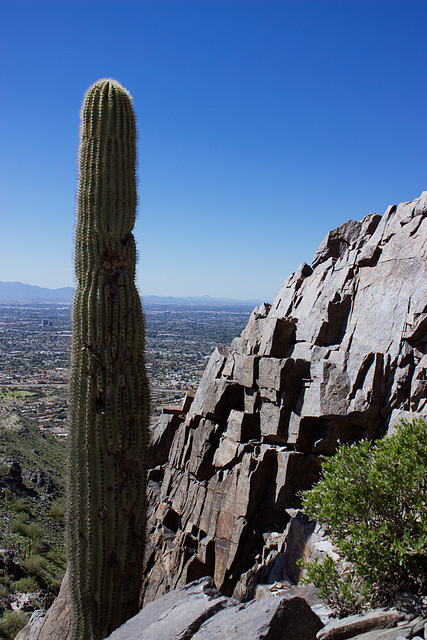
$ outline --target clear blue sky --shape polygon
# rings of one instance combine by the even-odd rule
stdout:
[[[373,211],[382,214],[388,205],[417,197],[427,186],[427,2],[414,0],[113,0],[2,0],[0,7],[1,38],[0,173],[0,279],[54,287],[73,285],[73,239],[80,103],[87,87],[101,77],[116,77],[133,95],[139,128],[139,210],[135,233],[140,257],[137,282],[143,295],[204,295],[271,300],[286,277],[304,261],[309,262],[327,231],[352,218],[359,219]]]

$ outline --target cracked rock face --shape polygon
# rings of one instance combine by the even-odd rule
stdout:
[[[284,282],[272,305],[264,303],[255,309],[243,333],[227,348],[220,346],[213,352],[190,407],[188,399],[181,415],[163,416],[155,428],[156,435],[152,445],[153,459],[161,461],[150,474],[150,522],[143,598],[146,603],[171,589],[206,575],[212,576],[218,589],[231,596],[242,575],[261,562],[273,531],[281,540],[291,525],[292,510],[299,506],[298,492],[311,486],[318,477],[323,457],[334,453],[339,443],[384,436],[399,418],[427,412],[427,191],[414,201],[389,207],[382,217],[372,213],[359,222],[349,221],[328,234],[316,253],[311,267],[304,264]],[[297,576],[299,570],[282,562],[288,575]]]

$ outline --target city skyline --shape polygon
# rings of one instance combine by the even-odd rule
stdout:
[[[139,130],[139,205],[135,234],[139,256],[137,284],[142,295],[272,300],[286,277],[304,261],[309,263],[327,232],[350,219],[358,220],[373,211],[383,214],[388,205],[415,199],[427,187],[425,161],[427,88],[424,82],[427,54],[424,32],[427,6],[423,1],[270,0],[145,0],[103,1],[4,0],[1,7],[3,98],[0,105],[0,206],[1,210],[0,279],[51,288],[73,286],[73,237],[80,105],[86,88],[101,77],[115,77],[133,95]]]

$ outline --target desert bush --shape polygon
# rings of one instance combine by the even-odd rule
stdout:
[[[337,567],[332,566],[331,559],[304,565],[309,579],[322,589],[324,596],[329,590],[329,599],[339,597],[348,601],[362,597],[379,601],[392,599],[398,592],[405,591],[420,593],[427,588],[427,425],[423,419],[415,419],[411,422],[402,421],[393,435],[374,442],[366,441],[340,447],[336,455],[324,463],[321,479],[311,490],[302,493],[304,511],[312,519],[321,522],[349,570],[344,582]]]
[[[51,550],[45,554],[45,557],[56,565],[61,569],[65,569],[66,565],[66,561],[64,552],[61,551]]]
[[[24,512],[17,513],[13,521],[20,524],[26,524],[29,522],[30,518],[28,513]]]
[[[20,534],[34,541],[40,541],[43,536],[43,530],[36,523],[32,522],[28,522],[27,519],[22,517],[22,516],[27,514],[20,514],[19,513],[20,517],[14,518],[11,523],[11,530]]]
[[[2,489],[2,493],[1,497],[3,498],[5,502],[10,504],[13,500],[14,498],[13,494],[9,488],[7,487],[6,487]]]
[[[22,578],[14,583],[14,589],[19,592],[24,593],[28,593],[36,591],[39,589],[39,585],[33,578],[29,577],[24,577],[26,578]]]
[[[5,640],[13,640],[17,634],[27,623],[30,617],[24,613],[20,611],[11,611],[9,610],[5,612],[0,620],[0,637]]]
[[[45,557],[39,554],[34,554],[22,561],[22,566],[26,573],[36,581],[40,588],[48,589],[47,588],[53,589],[56,593],[59,590],[61,583],[65,567],[65,563],[60,563],[60,555],[59,553],[55,556],[55,559]],[[48,556],[55,553],[53,552],[48,552]]]
[[[49,514],[54,520],[60,524],[64,524],[64,514],[65,510],[64,503],[64,497],[54,499],[50,505]]]
[[[6,479],[10,477],[11,473],[11,466],[5,463],[0,463],[0,477]]]
[[[30,515],[32,515],[32,513],[30,505],[26,502],[24,498],[15,498],[12,502],[12,508],[15,512],[20,513],[26,513]]]
[[[353,565],[347,562],[340,561],[336,562],[332,557],[328,555],[321,561],[317,558],[309,562],[299,562],[297,563],[305,569],[305,574],[301,582],[303,584],[312,584],[318,589],[319,597],[323,599],[327,602],[340,618],[362,612],[366,607],[369,598],[369,594],[364,585],[362,580],[355,574]]]
[[[50,545],[48,541],[46,539],[42,538],[38,538],[34,540],[34,543],[32,548],[34,553],[36,553],[45,557],[46,557],[50,549]]]
[[[22,565],[25,571],[31,576],[35,577],[37,580],[37,582],[43,586],[47,583],[46,560],[42,556],[38,555],[32,555],[22,561]]]

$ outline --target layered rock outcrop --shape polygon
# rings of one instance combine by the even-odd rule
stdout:
[[[157,609],[149,607],[112,636],[175,638],[212,638],[231,630],[246,625],[254,637],[275,637],[275,626],[294,595],[292,606],[302,608],[299,587],[290,587],[301,578],[296,559],[331,551],[318,525],[308,522],[299,510],[299,492],[317,480],[324,457],[333,454],[339,443],[384,436],[401,417],[427,416],[427,191],[414,201],[390,207],[382,217],[372,213],[359,222],[349,221],[328,234],[315,255],[311,266],[304,264],[285,281],[272,305],[264,304],[255,309],[243,333],[227,347],[219,346],[212,354],[195,395],[184,400],[182,407],[164,413],[153,427],[149,456],[149,520],[142,601],[144,605],[168,593],[158,604],[157,626],[150,617]],[[69,603],[66,581],[44,624],[40,618],[21,632],[19,638],[68,640],[69,634]],[[182,605],[182,629],[172,622],[184,591],[169,592],[205,576],[212,576],[213,582],[202,580],[184,592],[210,612],[203,620],[189,611],[187,599]],[[414,637],[418,629],[400,627],[393,636]],[[244,601],[255,599],[247,608],[226,597]],[[266,595],[271,602],[257,605]],[[314,627],[306,637],[316,637]],[[168,615],[173,624],[168,632]]]
[[[212,354],[192,403],[188,397],[182,411],[162,416],[154,428],[151,454],[155,467],[150,472],[150,524],[143,598],[146,603],[173,588],[209,574],[223,594],[248,598],[255,581],[298,580],[300,574],[293,557],[307,554],[306,541],[314,532],[294,511],[299,505],[299,492],[317,480],[324,456],[333,454],[339,443],[383,436],[401,416],[427,412],[427,191],[414,201],[389,207],[382,217],[372,213],[359,222],[349,221],[327,235],[315,255],[311,266],[304,264],[284,282],[272,305],[264,304],[255,309],[243,333],[227,347],[219,346]]]

